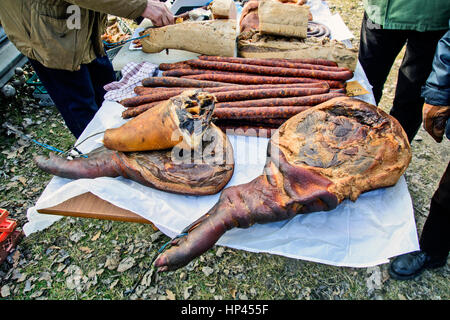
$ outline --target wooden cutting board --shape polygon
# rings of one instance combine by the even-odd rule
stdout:
[[[85,193],[67,200],[53,207],[39,209],[37,212],[45,214],[49,214],[85,218],[89,218],[139,223],[143,223],[152,225],[153,229],[157,230],[157,228],[148,220],[133,212],[116,206],[104,200],[89,192]]]

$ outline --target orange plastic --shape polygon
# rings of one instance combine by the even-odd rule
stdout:
[[[16,220],[6,218],[9,216],[9,212],[5,209],[0,208],[0,244],[3,245],[5,244],[3,243],[8,237],[15,229],[17,225],[17,224]]]
[[[6,220],[1,223],[0,224],[0,232],[10,233],[11,232],[16,228],[17,224],[17,223],[15,220],[11,219],[4,219]]]
[[[0,232],[0,244],[8,237],[9,233],[7,232]]]
[[[13,232],[9,233],[0,233],[0,265],[4,262],[8,255],[13,251],[17,244],[21,239],[24,235],[22,231],[14,230]]]
[[[0,208],[0,225],[3,221],[4,223],[4,221],[9,214],[9,212],[5,209]]]

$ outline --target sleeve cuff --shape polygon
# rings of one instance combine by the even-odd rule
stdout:
[[[424,86],[422,89],[422,93],[421,94],[427,104],[433,105],[436,106],[449,106],[450,104],[450,90],[448,89],[444,89],[436,88],[428,86]]]

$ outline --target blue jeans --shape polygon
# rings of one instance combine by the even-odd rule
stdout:
[[[31,65],[52,99],[63,118],[67,126],[74,136],[78,138],[92,119],[103,103],[105,92],[103,86],[116,80],[115,74],[112,65],[107,56],[96,58],[92,63],[81,65],[80,70],[76,71],[70,71],[47,68],[39,62],[35,60],[29,59]]]

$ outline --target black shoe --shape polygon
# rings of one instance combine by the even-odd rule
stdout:
[[[394,259],[390,266],[389,271],[391,278],[398,280],[407,280],[415,278],[421,274],[426,268],[432,269],[441,267],[445,265],[447,261],[447,256],[443,257],[433,257],[428,255],[422,251],[417,251],[399,256]]]

